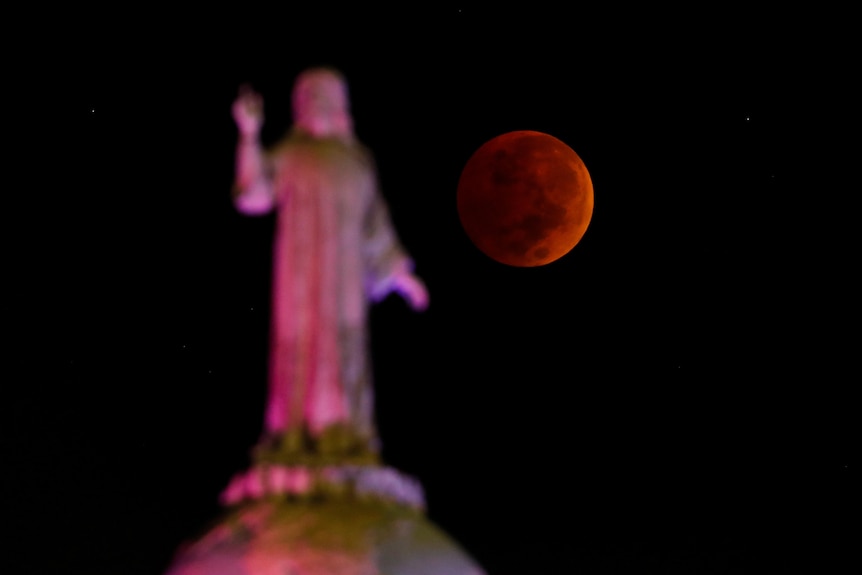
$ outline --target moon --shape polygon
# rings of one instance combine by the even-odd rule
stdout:
[[[463,229],[477,248],[489,257],[503,264],[520,267],[534,267],[551,263],[571,251],[584,235],[592,217],[594,198],[593,185],[587,168],[576,152],[562,141],[545,133],[534,131],[513,131],[497,136],[486,142],[475,151],[462,170],[457,189],[457,208]]]

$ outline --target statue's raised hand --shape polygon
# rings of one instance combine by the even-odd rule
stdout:
[[[261,95],[257,93],[248,85],[242,85],[239,90],[239,94],[232,107],[233,116],[241,135],[245,137],[256,138],[263,123],[263,100]]]

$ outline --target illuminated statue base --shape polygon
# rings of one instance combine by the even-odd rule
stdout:
[[[319,437],[313,438],[300,431],[268,437],[261,441],[253,452],[254,465],[246,471],[235,475],[221,495],[221,504],[232,505],[268,497],[284,498],[299,501],[338,499],[374,500],[402,505],[418,510],[425,510],[423,489],[418,481],[391,468],[381,465],[378,456],[365,439],[358,437],[346,426],[331,426]]]
[[[262,441],[254,451],[254,463],[249,470],[234,476],[220,497],[226,511],[206,533],[181,547],[165,575],[484,575],[484,571],[459,545],[424,516],[424,495],[418,481],[378,462],[375,453],[356,447],[363,443],[349,441],[343,430],[332,430],[326,438],[312,443],[295,434]]]

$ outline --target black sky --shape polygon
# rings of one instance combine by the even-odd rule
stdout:
[[[735,13],[593,15],[521,10],[501,13],[454,8],[394,14],[356,11],[333,24],[321,11],[165,16],[119,14],[43,37],[55,56],[46,66],[31,68],[29,131],[21,149],[25,186],[16,185],[4,216],[12,292],[3,307],[14,345],[7,349],[5,469],[14,573],[160,573],[176,547],[218,514],[217,493],[243,467],[262,427],[272,218],[240,217],[229,203],[235,134],[229,107],[241,82],[249,82],[265,96],[264,141],[274,142],[289,126],[289,93],[294,76],[308,65],[329,64],[343,69],[350,83],[357,134],[374,152],[395,226],[431,292],[431,308],[421,316],[393,297],[373,308],[371,322],[380,425],[386,461],[424,482],[431,516],[495,575],[522,572],[745,572],[755,542],[811,513],[841,551],[849,485],[859,477],[851,387],[858,381],[857,235],[853,222],[855,112],[840,15],[819,18]],[[584,159],[596,189],[594,218],[582,242],[568,256],[543,268],[518,269],[491,262],[470,244],[457,219],[454,196],[461,168],[478,146],[500,133],[523,129],[544,131],[568,143]]]

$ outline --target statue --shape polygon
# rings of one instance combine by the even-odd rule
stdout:
[[[379,301],[392,292],[400,294],[417,311],[429,305],[426,285],[413,272],[413,263],[398,240],[378,185],[373,156],[354,136],[346,80],[336,69],[316,68],[304,71],[296,80],[292,92],[293,124],[284,139],[265,152],[258,137],[264,120],[262,97],[247,86],[241,88],[232,110],[239,133],[233,199],[237,210],[250,216],[276,210],[268,396],[265,415],[265,441],[316,442],[330,434],[359,448],[374,454],[380,449],[374,422],[371,370],[366,321],[369,302]]]
[[[422,310],[429,304],[425,284],[412,271],[412,262],[398,241],[378,189],[372,156],[353,136],[345,80],[336,70],[316,68],[300,74],[293,91],[294,123],[285,138],[265,153],[261,147],[262,99],[249,88],[242,89],[232,109],[239,131],[234,197],[237,208],[247,215],[276,210],[269,387],[263,440],[256,446],[252,465],[232,478],[219,497],[226,510],[205,532],[183,543],[169,564],[165,575],[255,575],[291,573],[297,575],[485,575],[481,567],[457,542],[424,516],[425,496],[419,481],[381,463],[373,417],[371,376],[365,324],[368,305],[396,291],[415,309]]]

